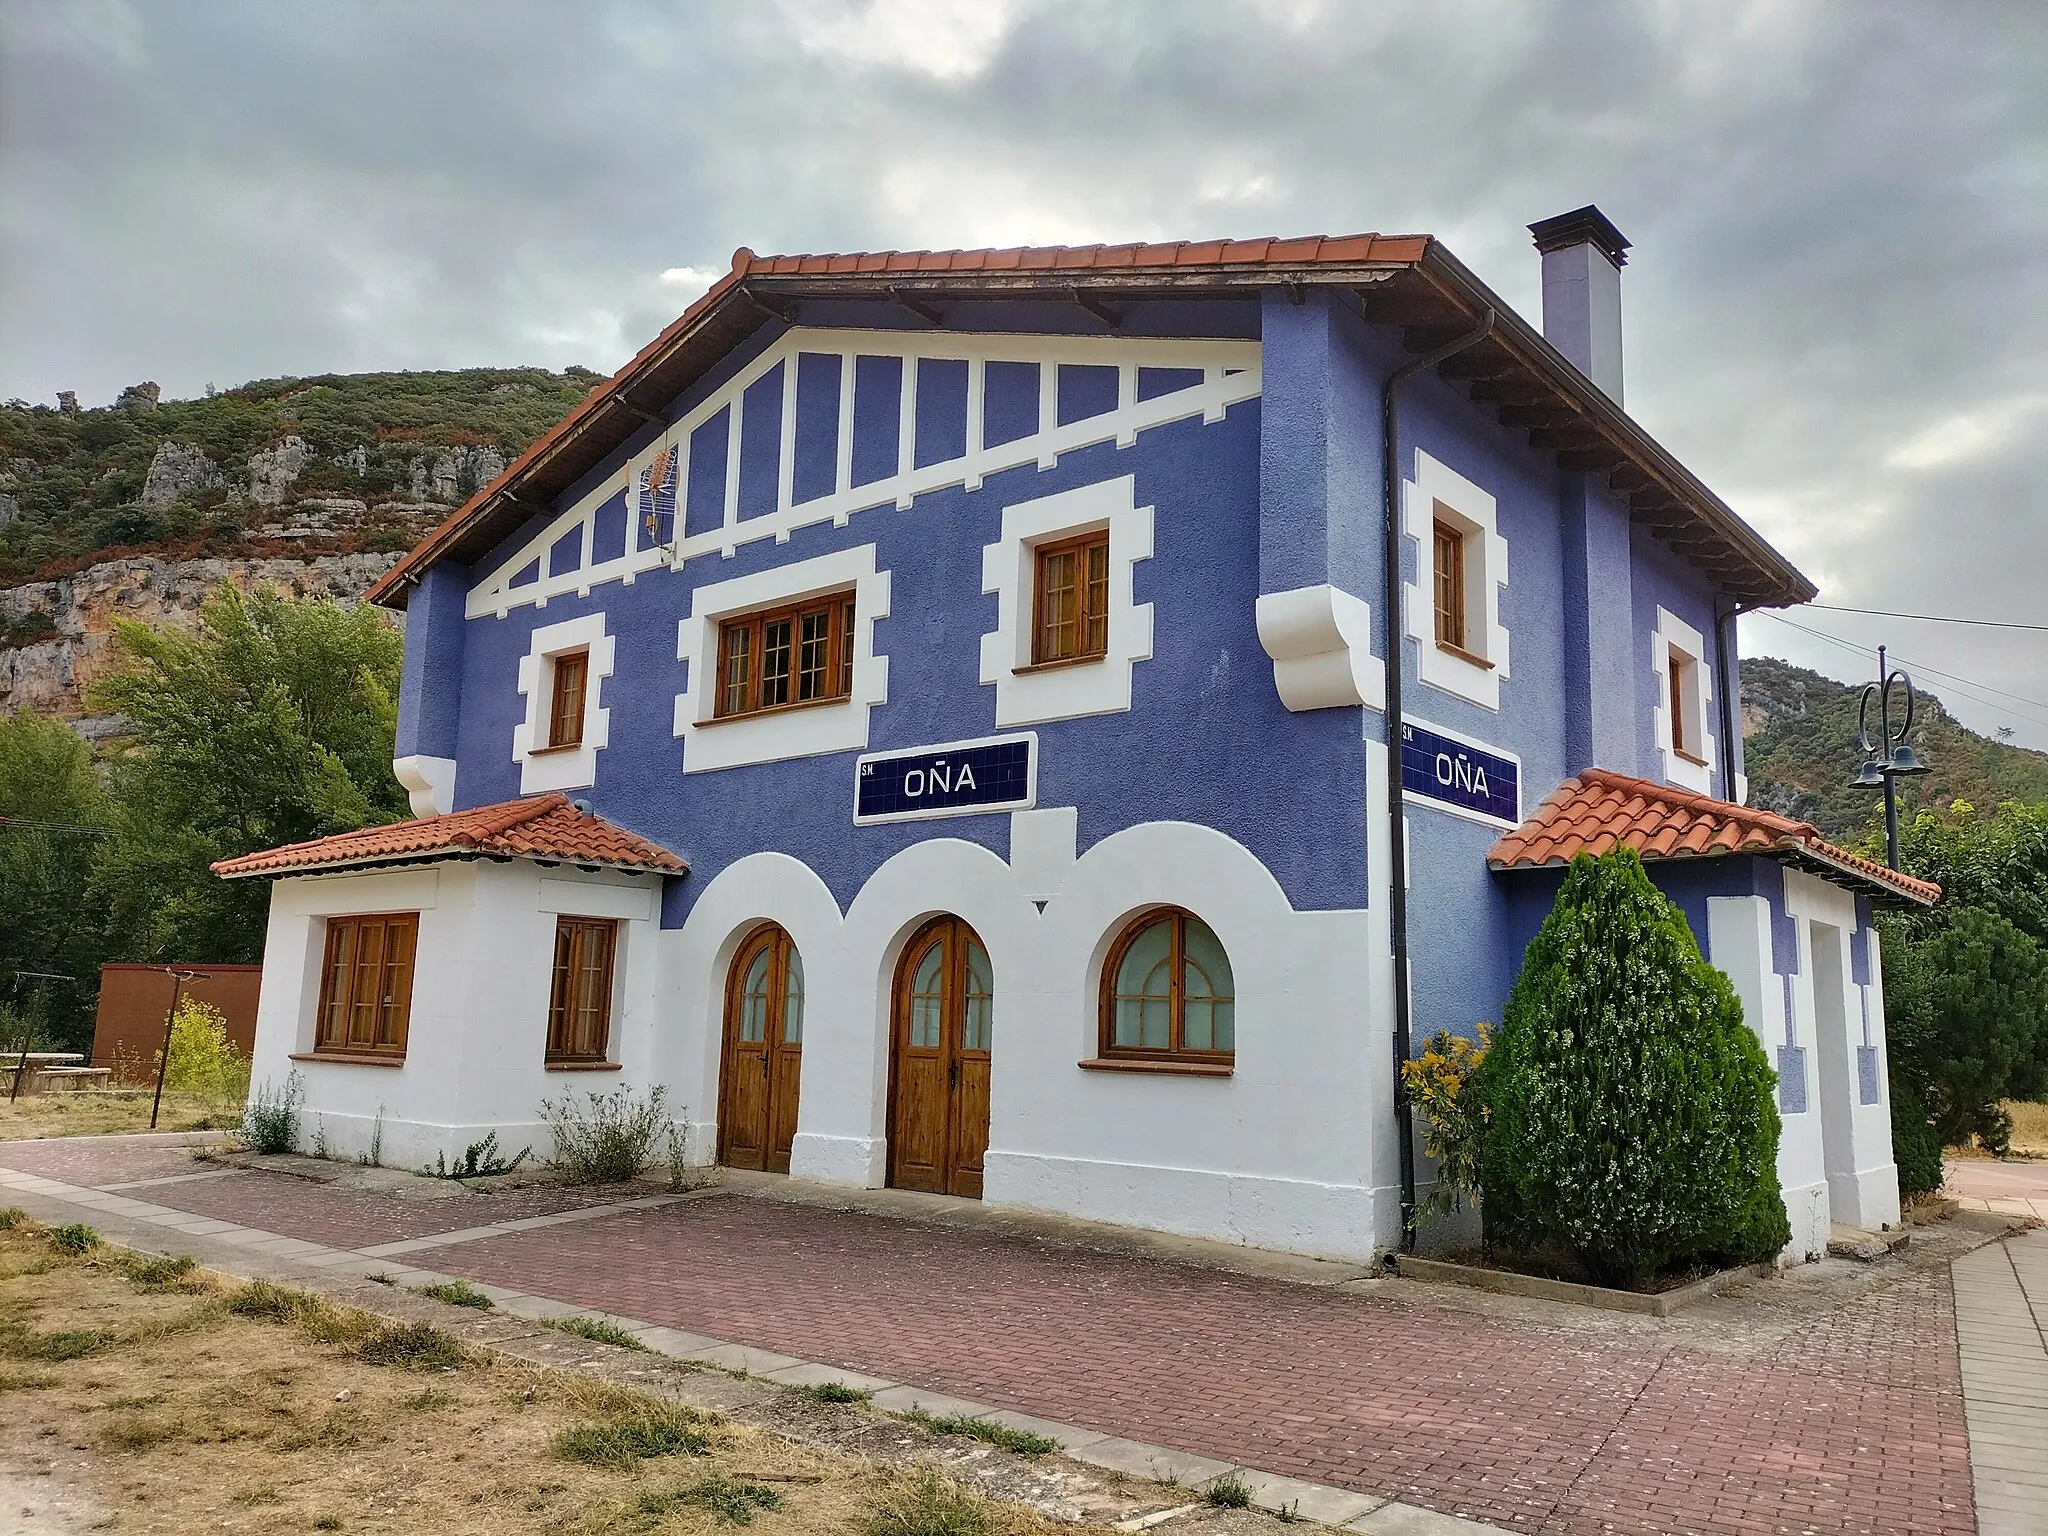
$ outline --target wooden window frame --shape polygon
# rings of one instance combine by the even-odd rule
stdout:
[[[1031,663],[1019,671],[1074,666],[1107,659],[1111,576],[1109,529],[1105,527],[1083,533],[1046,540],[1032,546]],[[1068,553],[1077,555],[1076,611],[1074,619],[1078,649],[1071,655],[1049,656],[1046,604],[1048,562]],[[1088,555],[1093,549],[1101,549],[1103,575],[1099,585],[1088,575]],[[1099,628],[1100,645],[1091,643],[1090,631]]]
[[[857,612],[855,592],[848,588],[719,618],[715,674],[710,680],[714,713],[705,725],[846,702],[851,698]],[[785,680],[790,697],[767,705],[761,702],[765,678],[762,664],[769,627],[787,623],[788,665]],[[825,691],[808,698],[795,697],[805,672],[804,620],[822,614],[826,630],[815,670]],[[744,638],[748,672],[744,685],[745,698],[737,708],[730,705],[730,674],[736,642]]]
[[[545,1064],[552,1068],[589,1067],[608,1063],[618,955],[619,920],[558,914],[548,1013]],[[602,946],[602,991],[597,1005],[598,1035],[594,1049],[570,1049],[571,1044],[591,1045],[588,1040],[573,1040],[574,1023],[565,994],[565,980],[573,989],[573,979],[585,962],[585,946],[594,942]]]
[[[419,914],[415,912],[389,912],[326,917],[312,1058],[400,1063],[407,1052],[410,1008],[417,962]],[[357,994],[365,978],[361,954],[362,934],[375,931],[379,936],[377,968],[382,972],[377,989],[385,996],[367,1004]],[[397,987],[392,988],[391,938],[395,934],[406,935],[405,959],[397,964]],[[338,949],[349,934],[353,945],[345,966],[338,966]],[[370,1028],[359,1031],[357,1022],[367,1005]]]
[[[585,646],[546,657],[549,676],[548,686],[547,743],[528,754],[579,751],[584,743],[584,729],[588,711],[588,694],[591,681],[589,648]],[[576,706],[573,712],[565,708],[564,675],[577,675]],[[577,663],[575,674],[565,674],[564,662]]]
[[[1687,734],[1688,702],[1696,685],[1698,659],[1675,646],[1667,645],[1666,658],[1667,685],[1669,692],[1669,724],[1670,748],[1674,755],[1695,766],[1707,767],[1706,759],[1696,751]]]
[[[1127,923],[1108,953],[1100,979],[1098,1005],[1098,1055],[1079,1064],[1085,1069],[1178,1072],[1194,1075],[1229,1076],[1234,1070],[1235,1050],[1189,1049],[1183,1043],[1185,1023],[1184,975],[1186,922],[1198,915],[1178,906],[1159,906],[1138,914]],[[1139,936],[1162,919],[1173,920],[1170,945],[1169,1044],[1165,1049],[1120,1045],[1115,1042],[1116,979],[1129,949]],[[1237,999],[1234,987],[1229,1000],[1234,1012]]]

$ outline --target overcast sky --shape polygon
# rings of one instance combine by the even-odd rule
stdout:
[[[1343,232],[1432,233],[1532,319],[1541,306],[1529,221],[1596,201],[1636,244],[1623,283],[1630,411],[1819,582],[1826,603],[2048,623],[2048,4],[2038,0],[1707,0],[1601,4],[1596,0],[1159,0],[751,0],[721,4],[392,0],[0,0],[0,395],[107,403],[123,384],[155,378],[173,397],[277,374],[493,364],[618,366],[748,245],[760,252]],[[1966,722],[2048,750],[2048,636],[1804,612],[1798,622],[1859,645],[1888,640]],[[1744,648],[1861,679],[1870,661],[1770,620],[1744,620]]]

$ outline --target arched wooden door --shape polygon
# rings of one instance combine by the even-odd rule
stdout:
[[[945,916],[921,927],[906,947],[895,981],[892,1040],[889,1172],[892,1186],[979,1198],[983,1188],[983,1158],[989,1139],[989,1092],[992,1037],[992,970],[984,947],[967,923]]]
[[[733,961],[727,984],[719,1115],[719,1161],[726,1166],[788,1173],[797,1117],[800,1082],[804,995],[803,969],[799,953],[785,930],[770,923],[750,934]]]

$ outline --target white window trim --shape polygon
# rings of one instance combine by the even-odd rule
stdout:
[[[605,614],[600,612],[537,628],[531,636],[529,653],[518,662],[518,691],[528,699],[525,719],[513,728],[512,757],[521,767],[521,795],[591,786],[595,781],[595,755],[608,744],[609,710],[599,705],[602,681],[613,674],[615,638],[605,633]],[[589,658],[580,746],[572,750],[535,750],[535,744],[547,741],[553,686],[553,666],[555,657],[587,649]]]
[[[1420,449],[1415,452],[1415,477],[1402,484],[1403,532],[1417,547],[1417,582],[1403,584],[1405,632],[1417,642],[1419,680],[1491,710],[1499,710],[1500,681],[1509,675],[1509,634],[1499,621],[1499,589],[1508,583],[1508,544],[1498,531],[1496,498]],[[1434,589],[1434,525],[1441,516],[1466,534],[1465,558],[1466,650],[1491,665],[1479,666],[1436,644]]]
[[[1155,508],[1134,506],[1134,478],[1129,475],[1003,508],[999,541],[983,547],[983,592],[998,595],[997,626],[981,638],[980,682],[996,689],[996,727],[1004,729],[1067,718],[1128,711],[1132,706],[1132,668],[1153,654],[1153,606],[1134,603],[1133,566],[1153,555]],[[1037,546],[1105,528],[1109,532],[1107,654],[1095,661],[1031,671]]]
[[[1655,735],[1666,781],[1701,794],[1711,794],[1718,753],[1715,733],[1710,729],[1713,679],[1702,634],[1661,606],[1657,610],[1657,626],[1651,640],[1651,664],[1656,680]],[[1691,662],[1692,698],[1673,701],[1670,696],[1670,656],[1674,648]],[[1701,748],[1693,755],[1704,760],[1698,763],[1680,755],[1673,745],[1672,725],[1674,701]]]
[[[873,652],[873,626],[890,611],[890,574],[876,569],[876,546],[868,544],[694,589],[690,614],[680,622],[677,656],[688,665],[685,690],[675,696],[674,735],[683,741],[683,772],[690,773],[866,748],[869,741],[869,711],[887,700],[888,659]],[[854,654],[851,694],[844,699],[751,716],[715,719],[720,623],[739,615],[782,606],[848,587],[855,593]]]

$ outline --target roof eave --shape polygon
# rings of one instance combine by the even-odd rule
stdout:
[[[232,872],[214,871],[223,880],[303,878],[342,873],[363,873],[371,870],[442,862],[487,860],[498,862],[524,860],[548,866],[567,865],[584,870],[680,878],[690,872],[688,862],[679,860],[681,868],[672,869],[653,865],[581,858],[571,856],[471,847],[450,847],[413,853],[370,855],[358,858],[323,861],[317,864],[282,868],[241,870]]]

